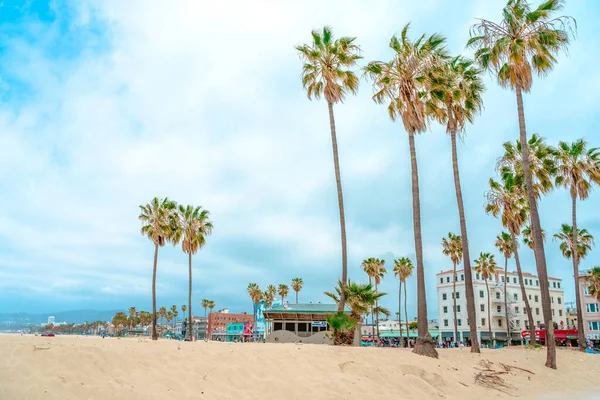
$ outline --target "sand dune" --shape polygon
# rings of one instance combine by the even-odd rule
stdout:
[[[560,349],[558,356],[559,369],[555,371],[544,368],[545,350],[527,350],[520,348],[501,350],[484,350],[481,356],[471,355],[467,349],[443,349],[438,360],[417,356],[405,350],[368,348],[341,348],[322,345],[211,343],[201,342],[191,343],[163,340],[155,342],[145,339],[127,339],[62,336],[47,338],[30,336],[0,335],[0,400],[48,399],[240,399],[469,399],[518,397],[529,399],[587,399],[600,398],[600,356],[579,353],[568,349]],[[485,388],[475,383],[475,375],[483,368],[481,360],[490,360],[491,369],[503,372],[498,375],[505,380],[502,391]],[[533,374],[520,370],[506,371],[499,363],[529,369]]]

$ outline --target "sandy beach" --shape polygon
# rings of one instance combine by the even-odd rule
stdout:
[[[192,343],[163,340],[156,342],[147,339],[62,336],[52,338],[0,334],[0,400],[53,399],[327,399],[468,399],[517,397],[528,399],[587,399],[600,398],[600,356],[579,353],[569,349],[558,349],[559,370],[553,371],[542,366],[546,351],[524,349],[484,350],[481,355],[471,355],[467,349],[442,349],[438,360],[417,356],[406,350],[383,348],[344,348],[321,345],[283,344],[253,344],[200,342]],[[490,360],[490,369],[499,371],[505,385],[497,390],[483,387],[475,382],[475,375],[485,369],[481,360]],[[500,364],[528,369],[531,373],[517,369],[505,370]]]

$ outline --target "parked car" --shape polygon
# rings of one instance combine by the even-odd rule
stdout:
[[[40,335],[43,337],[55,337],[55,334],[51,332],[44,332]]]

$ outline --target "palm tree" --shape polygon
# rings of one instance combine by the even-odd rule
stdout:
[[[411,276],[414,267],[412,262],[410,258],[406,257],[401,257],[401,258],[394,260],[394,273],[399,277],[400,283],[400,289],[404,284],[404,298],[405,318],[407,329],[408,330],[407,297],[406,282],[407,278]],[[407,330],[407,347],[409,342],[409,334]],[[400,337],[402,338],[402,330],[400,330]],[[402,328],[400,322],[400,329]]]
[[[169,311],[171,310],[167,311],[166,316],[165,314],[166,323],[167,327],[169,325],[171,320],[173,319],[173,315],[171,311]]]
[[[369,284],[372,284],[372,281],[375,274],[375,271],[374,258],[369,258],[362,261],[361,266],[363,270],[367,275],[369,280]],[[374,336],[375,326],[375,315],[372,309],[371,310],[371,325],[373,328],[372,333]],[[367,323],[368,321],[368,314],[366,317]]]
[[[433,98],[437,99],[436,114],[440,123],[444,124],[451,139],[452,159],[454,182],[460,223],[463,257],[464,262],[465,286],[468,318],[472,321],[476,320],[476,315],[471,264],[469,252],[465,213],[459,172],[456,135],[464,134],[466,122],[473,123],[474,116],[480,112],[483,102],[481,96],[484,90],[480,69],[474,68],[472,60],[461,57],[456,57],[444,63],[439,69],[434,70],[433,88],[432,92]],[[471,352],[480,353],[478,341],[472,341]],[[470,331],[471,337],[476,337],[477,333],[476,325],[470,323]],[[456,311],[455,314],[455,336],[457,332],[456,324]]]
[[[445,58],[444,38],[436,33],[428,37],[424,35],[412,42],[408,37],[409,23],[402,30],[400,37],[393,36],[389,44],[394,53],[394,58],[389,62],[372,61],[365,68],[365,73],[373,79],[374,93],[373,100],[378,103],[389,102],[387,110],[392,120],[400,117],[408,135],[411,161],[414,237],[416,258],[419,331],[414,353],[437,358],[434,342],[428,330],[427,305],[425,287],[422,242],[419,188],[415,142],[415,135],[426,131],[432,115],[428,112],[432,101],[429,94],[432,70],[440,66]]]
[[[508,344],[510,347],[511,340],[510,323],[508,307],[508,295],[507,288],[508,278],[507,274],[508,270],[508,260],[514,252],[513,244],[511,235],[503,230],[496,238],[496,247],[500,253],[504,255],[505,259],[504,274],[504,297],[505,317],[506,319]]]
[[[600,184],[600,151],[596,148],[587,149],[587,144],[582,138],[570,144],[560,141],[558,147],[556,154],[558,164],[558,170],[556,180],[557,187],[559,184],[570,190],[572,205],[572,216],[573,248],[578,248],[577,237],[575,233],[579,231],[577,227],[577,216],[576,209],[577,199],[586,200],[589,194],[592,184]],[[576,291],[577,314],[579,335],[580,350],[585,351],[586,343],[583,331],[582,305],[578,288],[578,273],[579,261],[578,252],[573,252],[572,258]]]
[[[164,325],[164,319],[166,316],[167,311],[165,307],[164,306],[160,308],[158,312],[162,320],[161,321],[162,325]],[[163,327],[164,329],[164,326]]]
[[[534,244],[533,233],[531,227],[531,225],[526,225],[521,232],[523,237],[522,236],[523,243],[533,250],[534,248]],[[545,240],[546,234],[545,230],[543,228],[542,230],[542,240]]]
[[[201,305],[204,309],[205,314],[204,317],[207,318],[207,309],[210,301],[208,299],[204,299],[201,301]]]
[[[276,291],[274,292],[269,291],[269,287],[267,287],[267,291],[266,289],[263,293],[263,298],[265,302],[265,306],[267,309],[271,308],[274,300]],[[273,285],[268,285],[271,286]]]
[[[202,207],[187,206],[179,205],[177,216],[178,220],[177,229],[174,236],[174,242],[177,243],[182,240],[182,251],[188,255],[188,270],[189,274],[188,291],[188,302],[189,316],[188,325],[192,327],[192,255],[205,245],[207,236],[212,233],[213,225],[209,218],[210,214],[208,210],[203,210]]]
[[[595,297],[600,302],[600,267],[596,266],[591,269],[590,270],[586,278],[586,284],[588,285],[590,294]]]
[[[586,257],[594,244],[594,237],[585,229],[577,229],[577,235],[573,227],[562,223],[560,231],[553,236],[555,240],[560,241],[560,249],[564,257],[573,260],[574,275],[575,283],[577,317],[578,331],[578,338],[580,350],[584,351],[587,346],[584,330],[582,311],[583,303],[582,303],[578,285],[578,267],[581,260]],[[574,260],[578,260],[576,265]],[[577,247],[577,251],[573,250]]]
[[[184,303],[184,305],[181,305],[181,309],[183,313],[183,320],[186,320],[186,315],[185,317],[186,313],[187,307]]]
[[[289,288],[287,285],[283,284],[279,284],[278,289],[278,293],[280,297],[281,295],[282,301],[282,305],[284,302],[284,300],[287,296],[289,292]]]
[[[453,264],[453,296],[454,318],[454,341],[456,344],[459,340],[457,324],[456,295],[456,283],[457,279],[456,268],[463,256],[462,240],[461,236],[452,233],[448,233],[448,238],[442,238],[442,253],[450,258]]]
[[[150,203],[140,206],[141,212],[138,218],[142,221],[141,233],[152,241],[155,246],[153,267],[152,288],[153,320],[152,323],[152,340],[158,340],[158,335],[156,329],[157,312],[156,311],[156,280],[158,256],[158,249],[163,246],[172,239],[176,228],[176,220],[173,215],[176,209],[176,203],[167,198],[161,199],[155,197]]]
[[[171,310],[171,314],[172,312],[174,322],[173,327],[174,331],[176,327],[177,318],[178,314],[178,309],[176,305],[172,305]]]
[[[291,283],[292,288],[296,293],[296,304],[298,304],[298,294],[300,290],[301,290],[303,286],[303,282],[302,278],[293,278],[292,281],[292,285]]]
[[[247,288],[248,295],[249,295],[252,301],[253,305],[253,316],[254,322],[253,326],[255,332],[256,329],[256,317],[258,305],[260,301],[261,301],[263,297],[263,293],[260,289],[257,283],[249,283],[248,287]]]
[[[273,302],[277,293],[277,288],[273,285],[272,284],[267,286],[266,292],[271,300]]]
[[[490,344],[494,347],[495,343],[491,329],[491,307],[489,289],[488,281],[494,273],[497,266],[493,255],[489,253],[484,253],[482,252],[477,260],[475,260],[475,271],[478,272],[485,281],[488,301],[488,328]]]
[[[213,312],[211,311],[215,308],[215,304],[216,305],[214,300],[209,300],[208,303],[208,307],[211,314]]]
[[[555,56],[559,51],[567,48],[569,41],[568,30],[574,20],[566,16],[555,17],[556,12],[562,10],[563,2],[559,0],[546,0],[534,10],[526,0],[509,0],[503,11],[503,19],[499,24],[488,20],[480,20],[471,30],[472,36],[467,45],[477,49],[474,56],[484,69],[494,72],[500,85],[515,90],[517,100],[520,140],[522,148],[523,170],[526,184],[534,236],[536,265],[539,278],[543,283],[548,281],[544,248],[537,205],[534,197],[532,175],[529,159],[522,93],[531,91],[533,70],[541,77],[549,73],[557,61]],[[546,331],[547,355],[546,366],[556,370],[556,353],[551,311],[549,289],[546,285],[540,285]]]
[[[135,320],[134,316],[135,318],[137,315],[136,308],[134,307],[130,307],[128,311],[129,313],[130,329],[133,328],[133,323]]]
[[[359,54],[360,50],[359,46],[354,43],[357,38],[351,37],[345,37],[335,40],[330,27],[325,26],[321,32],[312,30],[312,45],[305,44],[295,47],[304,63],[302,73],[302,84],[307,91],[307,95],[310,100],[314,97],[318,100],[323,94],[328,105],[334,164],[340,216],[340,222],[342,249],[342,281],[345,285],[347,279],[347,253],[345,219],[341,178],[333,107],[337,102],[342,102],[348,92],[355,94],[358,88],[358,77],[350,68],[354,67],[358,60],[362,58]],[[338,312],[344,312],[344,290],[338,308]]]
[[[530,334],[530,338],[535,344],[535,327],[531,310],[525,288],[518,250],[517,234],[519,235],[522,227],[528,219],[528,209],[522,182],[522,176],[516,176],[506,170],[504,170],[501,183],[497,182],[492,179],[489,180],[490,190],[486,192],[487,203],[485,206],[485,212],[501,219],[502,225],[507,228],[511,236],[512,247],[521,291],[521,295],[525,304],[525,308],[527,315]]]

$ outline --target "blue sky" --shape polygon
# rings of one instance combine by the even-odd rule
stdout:
[[[339,226],[326,103],[307,100],[299,82],[300,63],[293,46],[310,40],[310,30],[329,23],[337,35],[356,35],[366,60],[390,58],[389,38],[412,20],[412,34],[442,32],[452,53],[470,54],[463,48],[475,17],[498,19],[504,1],[469,0],[456,5],[442,0],[405,1],[255,2],[141,1],[1,1],[0,9],[0,311],[46,312],[73,309],[150,308],[153,245],[139,234],[138,206],[156,196],[167,196],[182,203],[200,205],[210,210],[216,228],[194,260],[194,292],[196,311],[202,298],[215,299],[217,306],[247,312],[252,308],[245,289],[250,281],[262,285],[288,283],[297,275],[305,280],[301,301],[323,301],[340,273]],[[391,123],[384,108],[370,101],[371,85],[363,80],[358,94],[335,108],[346,204],[350,279],[365,280],[359,262],[368,257],[392,258],[414,254],[407,138],[401,123]],[[600,90],[600,6],[592,0],[570,0],[564,11],[578,20],[578,37],[546,79],[537,79],[524,104],[529,133],[540,133],[550,144],[582,138],[600,147],[597,95]],[[518,138],[515,95],[486,77],[485,108],[458,147],[472,253],[496,252],[493,244],[501,223],[483,212],[484,192],[504,142]],[[417,138],[420,174],[425,262],[430,317],[436,318],[435,274],[452,266],[441,253],[441,237],[459,230],[451,168],[449,137],[435,124],[430,132]],[[166,247],[159,254],[158,305],[183,304],[187,297],[187,260],[180,248]],[[567,191],[558,189],[541,201],[542,226],[551,234],[572,215]],[[549,274],[565,279],[566,299],[573,299],[571,264],[560,255],[557,242],[546,241]],[[599,194],[596,189],[588,200],[579,204],[579,224],[600,238]],[[384,304],[395,311],[397,282],[390,274],[381,287],[391,293]],[[415,281],[409,281],[409,317],[415,316]],[[534,272],[533,255],[524,247],[521,252],[525,270]],[[595,249],[581,267],[600,264],[600,253]]]

